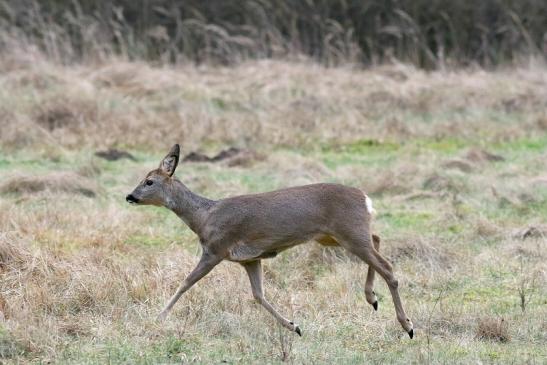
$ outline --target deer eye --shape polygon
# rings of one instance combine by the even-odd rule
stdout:
[[[152,184],[155,183],[151,180],[146,180],[145,184],[148,186],[154,185]]]

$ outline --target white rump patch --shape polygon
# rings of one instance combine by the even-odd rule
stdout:
[[[365,194],[365,202],[367,211],[372,215],[376,214],[376,210],[373,208],[372,201],[368,196],[368,195]]]

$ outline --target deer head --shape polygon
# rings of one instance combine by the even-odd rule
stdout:
[[[180,152],[179,144],[175,144],[161,162],[158,168],[149,172],[145,177],[126,198],[127,202],[134,204],[163,206],[167,206],[172,198],[171,195],[174,180],[173,175],[178,164]]]

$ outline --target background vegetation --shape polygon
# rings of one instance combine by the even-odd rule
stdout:
[[[398,363],[461,363],[546,364],[547,360],[547,71],[541,59],[543,2],[440,1],[388,2],[271,2],[125,2],[0,1],[0,63],[0,363],[139,364],[176,363]],[[171,144],[179,142],[185,154],[196,152],[211,156],[232,146],[242,150],[235,156],[219,162],[182,162],[175,174],[193,190],[212,199],[315,182],[338,182],[361,188],[371,196],[378,213],[372,227],[382,238],[381,251],[394,265],[405,307],[417,329],[414,341],[398,325],[386,285],[378,279],[379,312],[374,312],[363,296],[367,266],[342,250],[309,244],[292,249],[265,263],[265,295],[304,329],[302,338],[279,327],[271,316],[253,302],[245,272],[236,264],[224,262],[180,299],[166,323],[156,323],[155,316],[200,257],[199,241],[175,215],[162,208],[129,206],[123,199],[151,168],[155,168]],[[105,160],[111,147],[123,151],[121,160]],[[493,70],[477,65],[504,65]]]
[[[421,67],[432,68],[454,65],[480,64],[486,66],[509,62],[524,56],[546,54],[547,2],[540,0],[458,0],[405,0],[371,1],[353,0],[281,1],[259,0],[217,0],[207,1],[137,0],[100,1],[86,0],[23,0],[13,1],[1,0],[0,5],[1,28],[4,34],[37,46],[55,59],[65,61],[103,59],[114,54],[129,58],[168,62],[191,61],[198,63],[234,64],[243,60],[305,55],[326,65],[354,62],[370,65],[395,59]],[[9,40],[3,39],[0,43],[3,47],[10,47]]]

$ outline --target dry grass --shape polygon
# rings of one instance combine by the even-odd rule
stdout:
[[[547,144],[542,127],[547,97],[547,79],[543,69],[531,67],[489,73],[479,70],[426,73],[401,65],[365,70],[345,68],[326,69],[312,64],[262,61],[231,68],[155,68],[142,63],[113,62],[101,65],[61,66],[46,62],[37,55],[2,55],[0,106],[0,126],[0,362],[109,363],[178,363],[182,361],[260,363],[294,362],[299,363],[493,363],[500,362],[541,363],[545,357],[546,294],[545,244]],[[180,300],[166,324],[155,323],[155,315],[197,261],[200,246],[195,236],[173,215],[163,209],[126,206],[123,198],[175,140],[182,143],[185,154],[196,149],[211,156],[233,144],[257,152],[236,163],[183,163],[176,174],[193,189],[212,198],[321,181],[335,181],[359,187],[370,193],[378,213],[373,228],[382,238],[381,251],[394,263],[405,305],[416,326],[416,339],[410,342],[398,326],[387,288],[378,280],[379,311],[374,313],[364,298],[365,265],[341,250],[309,245],[292,249],[265,264],[266,296],[303,326],[304,338],[280,330],[271,317],[252,302],[247,278],[239,265],[223,263]],[[130,152],[136,158],[107,161],[94,155],[97,150],[113,147]]]
[[[0,194],[16,194],[23,195],[36,193],[44,191],[53,192],[63,192],[75,194],[81,194],[88,197],[95,197],[97,189],[91,181],[82,176],[72,172],[54,172],[43,175],[27,175],[23,174],[7,177],[0,185]]]
[[[476,336],[480,339],[492,340],[502,342],[508,342],[510,339],[508,328],[508,324],[504,320],[503,318],[499,319],[489,318],[482,318],[478,320],[477,332]]]
[[[479,64],[485,66],[502,65],[529,57],[541,57],[546,50],[545,29],[547,6],[542,1],[524,0],[516,2],[489,2],[478,5],[471,0],[455,2],[447,0],[388,3],[373,0],[349,4],[345,1],[307,2],[253,0],[241,1],[223,1],[221,5],[198,1],[175,3],[165,0],[155,0],[153,4],[122,1],[111,4],[74,0],[69,2],[25,0],[24,6],[10,1],[0,1],[0,43],[4,49],[22,45],[45,52],[50,58],[64,63],[76,60],[95,62],[117,55],[130,59],[143,59],[159,62],[190,62],[198,64],[238,64],[248,59],[309,57],[326,65],[337,65],[349,62],[378,65],[396,59],[431,69],[457,65]],[[387,70],[394,77],[404,79],[406,75]]]
[[[130,63],[113,60],[104,64],[66,68],[46,61],[37,54],[11,52],[2,56],[0,66],[3,89],[0,94],[1,105],[10,105],[10,109],[0,108],[3,147],[13,149],[23,145],[53,149],[89,146],[102,147],[120,146],[163,147],[165,139],[181,141],[190,149],[196,149],[205,142],[214,141],[241,145],[275,145],[310,146],[325,142],[344,143],[354,141],[356,136],[365,136],[372,140],[405,141],[408,136],[438,138],[469,138],[484,133],[493,140],[505,141],[532,135],[540,130],[547,98],[547,79],[541,65],[490,73],[479,70],[452,71],[429,73],[404,65],[385,66],[381,71],[346,68],[325,68],[309,63],[290,63],[278,61],[262,61],[243,64],[234,68],[183,67],[173,68],[155,68],[143,63]],[[519,118],[519,124],[503,122],[505,112]],[[403,80],[392,75],[406,75]],[[492,119],[491,112],[500,114]]]

